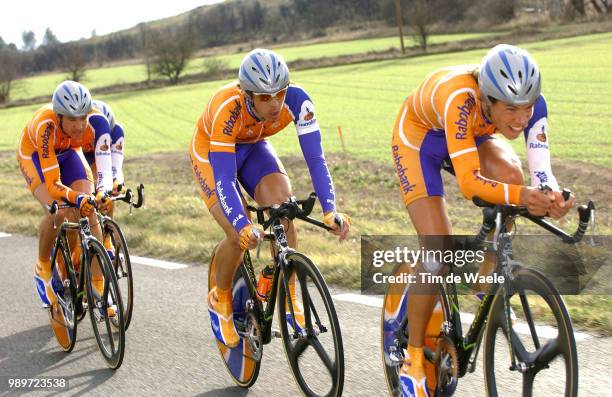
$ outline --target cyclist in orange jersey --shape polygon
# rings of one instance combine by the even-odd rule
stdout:
[[[72,81],[63,81],[54,91],[51,103],[40,108],[24,128],[19,141],[17,156],[19,166],[29,188],[34,196],[44,208],[44,215],[39,227],[39,251],[35,269],[35,283],[43,305],[47,306],[56,302],[56,297],[51,284],[51,266],[50,259],[53,242],[57,231],[53,226],[54,219],[45,208],[54,201],[70,203],[76,206],[81,216],[89,216],[92,233],[96,238],[101,239],[101,230],[97,226],[93,202],[102,205],[107,203],[107,189],[102,186],[95,192],[91,171],[85,159],[81,148],[85,142],[93,142],[96,149],[96,158],[100,160],[99,173],[110,174],[110,162],[105,162],[106,157],[110,158],[110,147],[104,144],[104,138],[109,136],[109,125],[107,119],[100,113],[92,109],[90,92],[83,85]],[[74,209],[59,210],[58,219],[76,220],[77,215]],[[98,266],[94,266],[92,270],[97,289],[102,291],[102,276]]]
[[[216,287],[209,292],[208,304],[213,332],[218,340],[230,347],[236,346],[240,340],[233,322],[231,282],[244,251],[256,247],[264,232],[251,223],[245,211],[240,186],[262,207],[282,203],[292,196],[291,185],[283,166],[266,138],[279,132],[292,122],[296,126],[299,142],[324,213],[324,221],[342,241],[349,233],[350,217],[336,211],[334,186],[323,153],[320,130],[312,101],[302,88],[290,82],[288,66],[278,54],[264,49],[255,49],[246,55],[240,66],[238,80],[221,88],[212,96],[198,121],[190,147],[192,170],[201,195],[215,220],[224,231],[225,237],[219,244],[214,254]],[[295,280],[290,280],[290,295],[293,300],[298,324],[303,316],[295,296]],[[296,232],[292,221],[285,224],[290,247],[296,247]]]
[[[440,170],[444,169],[454,174],[465,199],[477,196],[492,203],[521,205],[527,207],[530,213],[558,218],[566,214],[574,204],[574,198],[564,201],[556,180],[551,171],[547,132],[547,115],[546,102],[541,93],[541,78],[537,64],[525,50],[509,45],[498,45],[489,51],[480,65],[455,66],[434,71],[405,101],[396,120],[392,141],[392,155],[405,205],[418,235],[452,235],[452,230],[446,207]],[[424,334],[436,300],[436,285],[423,285],[416,276],[416,282],[411,284],[408,305],[409,340],[406,359],[400,371],[400,385],[404,396],[430,396],[426,383],[423,352]],[[531,185],[526,187],[520,161],[510,146],[493,137],[493,133],[499,133],[510,140],[525,135],[531,180]],[[438,272],[443,269],[440,263],[424,263],[417,267],[418,271]],[[543,182],[553,190],[545,193],[536,187]],[[494,263],[489,254],[488,263]]]

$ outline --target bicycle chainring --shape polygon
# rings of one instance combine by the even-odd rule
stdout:
[[[457,388],[458,380],[458,354],[454,343],[447,336],[441,336],[438,340],[436,350],[436,357],[435,361],[437,378],[436,393],[437,396],[452,396]]]
[[[252,312],[248,312],[246,322],[246,339],[247,343],[251,350],[253,355],[252,359],[257,362],[260,362],[262,357],[263,351],[263,342],[261,328],[258,320],[256,315]]]

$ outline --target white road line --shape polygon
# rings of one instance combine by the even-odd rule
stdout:
[[[333,299],[355,303],[375,307],[382,308],[383,303],[383,299],[375,296],[371,296],[352,293],[346,293],[344,294],[332,295]],[[557,331],[554,327],[546,326],[536,326],[537,334],[542,337],[548,339],[556,337]],[[522,322],[519,322],[513,326],[518,333],[529,335],[530,331],[527,324]],[[461,314],[462,323],[465,325],[469,325],[473,321],[475,316],[470,313],[462,313]],[[580,342],[592,338],[592,336],[588,334],[580,332],[574,332],[576,342]]]
[[[143,265],[148,266],[156,267],[171,270],[175,270],[182,269],[188,267],[187,265],[183,264],[166,261],[149,258],[130,255],[131,262],[134,263]]]
[[[11,235],[12,234],[0,232],[0,238],[5,237],[10,237]]]

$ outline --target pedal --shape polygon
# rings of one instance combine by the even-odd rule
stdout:
[[[282,337],[281,332],[277,329],[273,328],[271,331],[271,333],[272,337],[276,338],[280,338]]]

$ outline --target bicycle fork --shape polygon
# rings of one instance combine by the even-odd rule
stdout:
[[[312,335],[327,331],[326,327],[322,324],[315,308],[306,291],[302,291],[304,298],[306,307],[304,307],[305,315],[305,329],[302,330],[302,333],[298,332],[298,326],[295,314],[295,310],[291,296],[289,285],[289,276],[287,272],[288,264],[287,255],[297,252],[293,248],[289,247],[283,225],[278,221],[273,225],[272,230],[278,250],[277,261],[283,276],[281,281],[286,292],[286,296],[289,309],[291,316],[291,324],[294,330],[292,337],[295,339]],[[310,310],[313,313],[318,331],[313,328],[309,314]],[[297,267],[294,271],[297,278]]]

